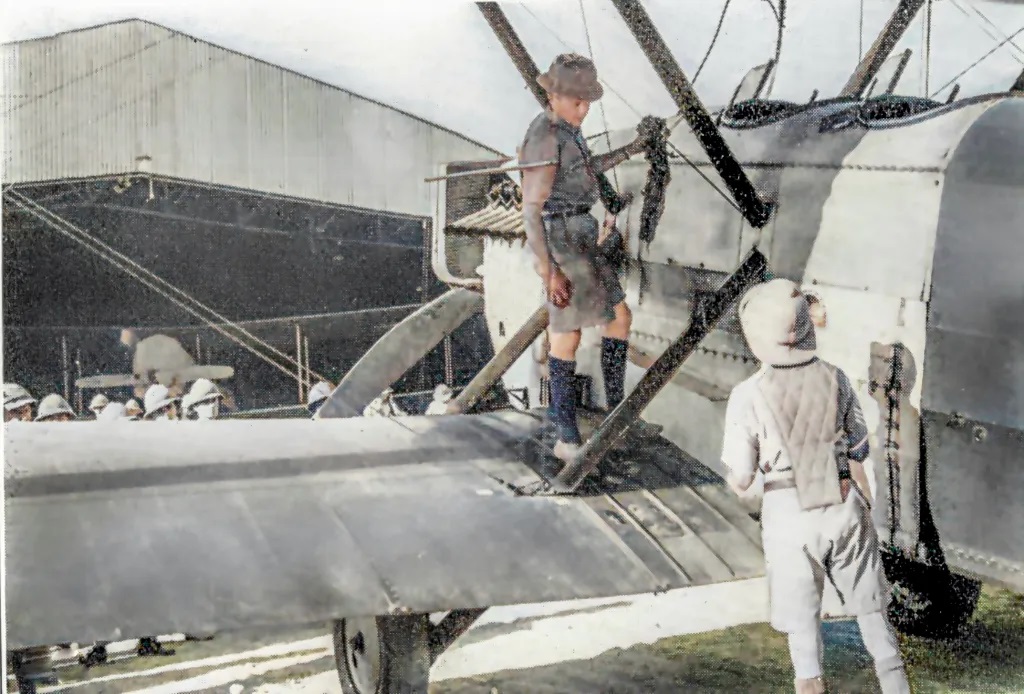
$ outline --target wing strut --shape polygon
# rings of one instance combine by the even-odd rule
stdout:
[[[635,388],[612,412],[593,433],[574,460],[561,471],[552,485],[555,492],[570,492],[575,490],[664,387],[678,371],[704,338],[713,330],[730,306],[739,299],[747,288],[764,280],[767,267],[767,258],[755,247],[736,271],[732,274],[695,316],[686,329],[649,368]]]
[[[666,88],[735,200],[748,223],[755,228],[762,228],[770,218],[772,205],[759,197],[753,185],[729,148],[708,112],[643,7],[637,0],[612,0],[614,4]]]
[[[869,50],[863,57],[841,92],[840,97],[860,98],[873,82],[883,65],[917,13],[924,4],[926,0],[900,0],[899,4]]]

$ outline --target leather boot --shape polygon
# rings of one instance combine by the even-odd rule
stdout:
[[[795,694],[825,694],[826,691],[823,679],[820,677],[810,679],[796,679],[794,682],[795,690]]]

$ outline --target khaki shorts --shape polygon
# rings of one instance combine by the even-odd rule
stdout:
[[[553,258],[568,278],[572,287],[572,295],[568,306],[560,309],[548,302],[550,331],[557,333],[567,333],[581,328],[607,325],[615,318],[614,308],[626,299],[616,270],[598,249],[599,222],[591,215],[584,214],[567,217],[555,217],[544,221],[549,248]]]
[[[762,534],[769,586],[771,624],[777,630],[788,633],[817,626],[820,615],[824,583],[827,579],[835,589],[846,613],[852,616],[861,616],[882,610],[886,605],[888,589],[881,562],[876,529],[871,519],[869,506],[854,486],[846,501],[840,505],[806,511],[801,510],[795,488],[765,493],[762,509]]]

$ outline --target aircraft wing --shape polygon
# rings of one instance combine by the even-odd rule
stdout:
[[[506,482],[536,475],[529,466],[540,419],[528,412],[456,416],[258,421],[41,424],[5,427],[7,614],[9,647],[130,638],[153,633],[217,631],[266,625],[310,624],[348,616],[417,612],[633,594],[760,575],[764,571],[758,527],[706,469],[666,443],[634,452],[629,462],[647,471],[643,489],[632,483],[569,497],[517,495]]]

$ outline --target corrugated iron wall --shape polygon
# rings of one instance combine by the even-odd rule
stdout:
[[[136,171],[136,157],[149,156],[153,173],[420,216],[431,215],[429,188],[423,181],[441,161],[494,158],[495,152],[430,123],[328,85],[147,22],[132,20],[37,40],[3,45],[4,95],[4,135],[3,178],[5,183],[86,177]]]

